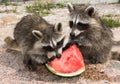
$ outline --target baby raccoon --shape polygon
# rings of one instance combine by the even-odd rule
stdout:
[[[76,43],[79,47],[79,48],[81,51],[84,57],[84,59],[92,63],[104,63],[108,61],[111,57],[111,50],[113,42],[112,40],[113,34],[111,30],[103,23],[97,14],[97,13],[93,7],[83,6],[74,6],[71,4],[67,4],[67,5],[69,12],[70,19],[69,21],[69,25],[72,31],[71,31],[70,35],[71,39],[70,37],[72,43]]]
[[[30,70],[35,70],[37,64],[41,64],[46,63],[49,59],[47,58],[53,58],[48,56],[55,56],[59,58],[60,57],[62,52],[62,48],[64,44],[64,39],[65,37],[63,33],[62,32],[62,25],[63,24],[59,23],[55,25],[50,24],[41,17],[36,15],[27,15],[22,18],[20,22],[18,22],[14,30],[14,38],[13,40],[9,37],[6,38],[5,41],[8,45],[14,45],[14,43],[20,47],[23,57],[23,61]],[[12,42],[9,42],[10,41]]]

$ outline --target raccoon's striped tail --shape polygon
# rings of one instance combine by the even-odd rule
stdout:
[[[111,59],[120,61],[120,52],[118,52],[114,51],[113,53],[112,51],[112,55]]]
[[[4,41],[7,45],[7,47],[11,49],[16,48],[18,48],[18,45],[15,39],[13,39],[9,36],[5,38]]]
[[[120,61],[120,41],[113,41],[112,51],[112,55],[111,59],[118,60]]]
[[[120,45],[120,41],[113,41],[113,45]]]

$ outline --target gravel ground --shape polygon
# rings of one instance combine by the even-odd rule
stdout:
[[[20,18],[27,14],[27,13],[21,11],[24,11],[24,8],[21,8],[23,9],[18,11],[20,12],[19,14],[9,13],[8,14],[4,13],[0,13],[0,84],[120,84],[120,62],[118,61],[110,61],[109,65],[86,65],[86,69],[85,73],[81,74],[81,76],[79,76],[71,78],[64,78],[56,76],[52,74],[48,71],[46,69],[44,66],[39,66],[37,71],[35,72],[31,72],[27,70],[22,62],[22,59],[21,54],[19,51],[15,51],[7,50],[7,48],[3,40],[7,36],[12,36],[13,34],[13,28],[14,28],[16,23],[20,20]],[[55,14],[53,15],[51,14],[45,17],[44,18],[51,23],[62,22],[64,28],[67,28],[68,24],[67,25],[68,16],[68,12],[66,8],[62,9],[52,9],[52,10]],[[109,5],[101,4],[99,5],[92,5],[97,9],[100,14],[101,15],[105,15],[109,14],[120,15],[120,4]],[[120,40],[120,28],[116,28],[112,30],[114,35],[114,37],[113,39],[117,41]]]

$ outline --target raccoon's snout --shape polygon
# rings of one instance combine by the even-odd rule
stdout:
[[[75,34],[74,33],[70,33],[70,38],[73,39],[75,38]]]
[[[61,54],[56,54],[56,57],[59,58],[61,57]]]

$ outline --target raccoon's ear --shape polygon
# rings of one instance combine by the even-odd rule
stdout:
[[[70,3],[67,3],[67,7],[70,13],[71,12],[74,10],[74,6]]]
[[[55,26],[55,31],[58,32],[62,32],[62,24],[60,23],[56,23]]]
[[[89,16],[92,17],[95,15],[95,11],[94,7],[90,7],[86,8],[86,11]]]
[[[37,39],[41,39],[43,35],[40,31],[36,30],[33,30],[32,33]]]

